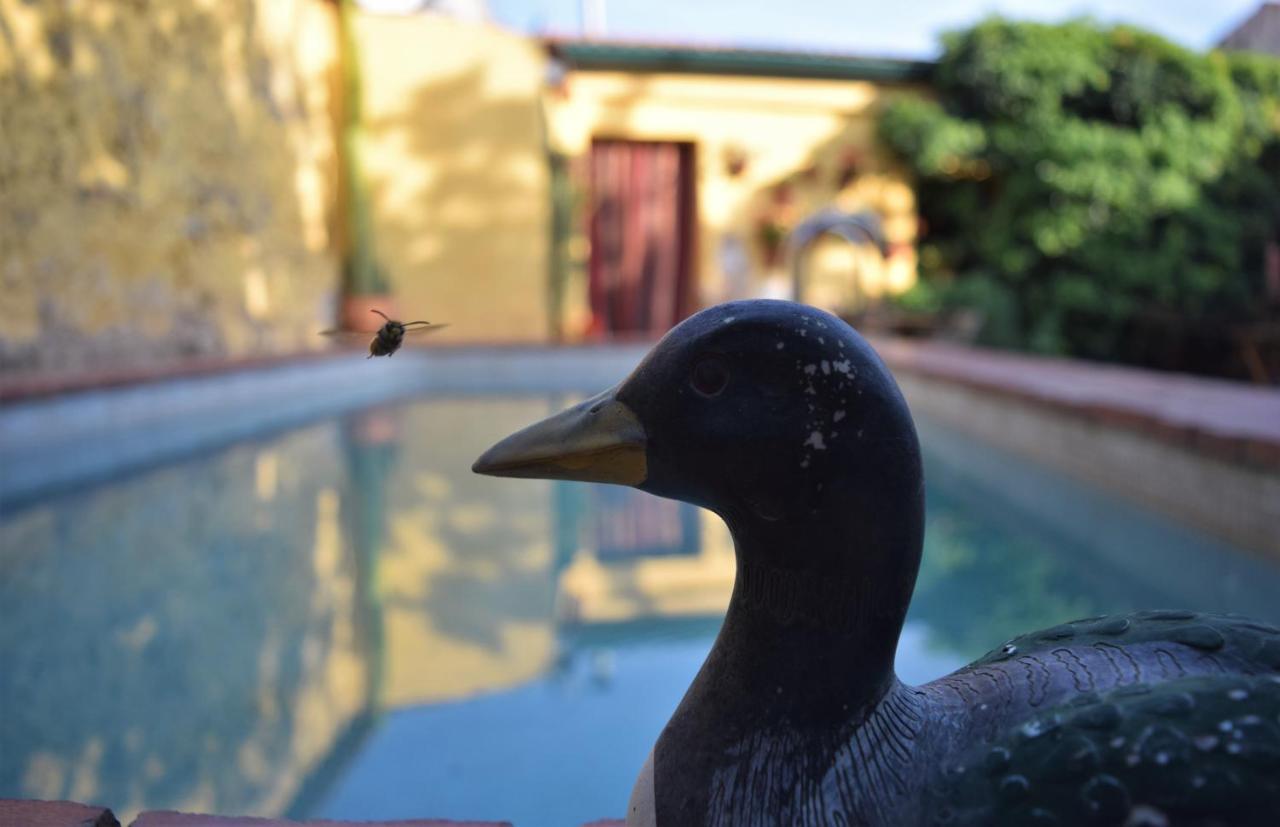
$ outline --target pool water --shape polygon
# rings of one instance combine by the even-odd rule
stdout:
[[[733,580],[732,548],[722,523],[694,509],[624,489],[477,477],[468,471],[473,458],[497,438],[575,400],[565,395],[419,398],[270,434],[100,483],[7,505],[0,512],[0,797],[65,798],[109,804],[125,819],[142,809],[360,819],[423,817],[508,819],[523,827],[559,827],[622,814],[637,769],[711,644]],[[962,665],[1019,632],[1086,615],[1162,606],[1237,611],[1280,622],[1280,567],[921,421],[928,482],[928,536],[922,572],[899,651],[899,673],[908,682],[925,682]]]

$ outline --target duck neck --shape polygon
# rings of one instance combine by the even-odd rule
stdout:
[[[794,724],[811,717],[820,726],[832,718],[846,720],[877,704],[894,681],[894,656],[919,565],[921,533],[917,520],[889,521],[901,529],[892,536],[866,530],[869,521],[847,513],[826,521],[811,519],[793,522],[731,521],[738,563],[737,578],[717,649],[722,657],[714,659],[726,673],[742,678],[741,686],[768,696],[769,708],[781,709]]]

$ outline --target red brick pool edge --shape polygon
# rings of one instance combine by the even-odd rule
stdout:
[[[314,820],[301,822],[267,818],[215,816],[167,811],[149,811],[139,815],[128,827],[514,827],[510,822],[421,819],[386,821],[348,821]],[[0,827],[123,827],[109,808],[66,801],[48,801],[0,799]],[[607,819],[590,822],[581,827],[624,827],[624,821]]]
[[[387,821],[342,821],[320,820],[303,822],[253,817],[229,817],[162,811],[142,812],[129,827],[512,827],[510,822],[441,820],[437,819],[418,819]],[[123,827],[111,810],[103,807],[64,801],[9,800],[0,798],[0,827]],[[623,822],[599,821],[589,827],[605,827]]]
[[[118,821],[110,809],[65,801],[44,801],[0,799],[0,827],[121,827]]]
[[[133,821],[131,827],[514,827],[510,822],[441,820],[437,819],[421,819],[382,821],[348,821],[312,820],[300,822],[265,818],[215,816],[164,811],[144,812]]]
[[[1106,426],[1135,431],[1178,447],[1227,461],[1280,471],[1280,389],[1173,373],[1165,373],[1098,363],[1026,355],[938,342],[876,338],[873,343],[892,370],[963,386],[1030,404],[1040,405]]]

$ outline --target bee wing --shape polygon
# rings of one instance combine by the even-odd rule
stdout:
[[[431,324],[423,326],[408,328],[405,331],[406,336],[424,333],[430,333],[447,327],[450,325],[441,323],[443,324]]]
[[[320,331],[319,335],[327,336],[333,339],[345,341],[366,341],[376,335],[376,332],[367,332],[337,329],[329,329]]]

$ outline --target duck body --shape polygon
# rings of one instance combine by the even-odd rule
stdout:
[[[857,710],[842,703],[824,716],[812,707],[778,714],[787,705],[785,682],[775,685],[763,726],[757,713],[717,690],[715,651],[654,747],[654,822],[635,811],[632,823],[742,825],[1127,824],[1134,811],[1151,819],[1132,824],[1275,824],[1280,801],[1280,631],[1240,617],[1184,612],[1140,612],[1077,621],[1017,638],[964,669],[916,688],[893,680],[879,700]],[[648,799],[649,792],[637,789],[632,804]]]
[[[475,463],[479,473],[620,483],[703,506],[723,517],[734,539],[738,571],[725,620],[711,651],[640,773],[628,810],[629,825],[696,825],[1127,824],[1280,824],[1280,740],[1280,630],[1242,618],[1168,610],[1086,619],[1016,638],[968,667],[922,687],[905,686],[894,675],[894,655],[920,562],[924,520],[923,475],[914,424],[896,383],[870,346],[845,323],[815,308],[785,302],[749,300],[709,308],[675,327],[619,386],[500,442]]]

